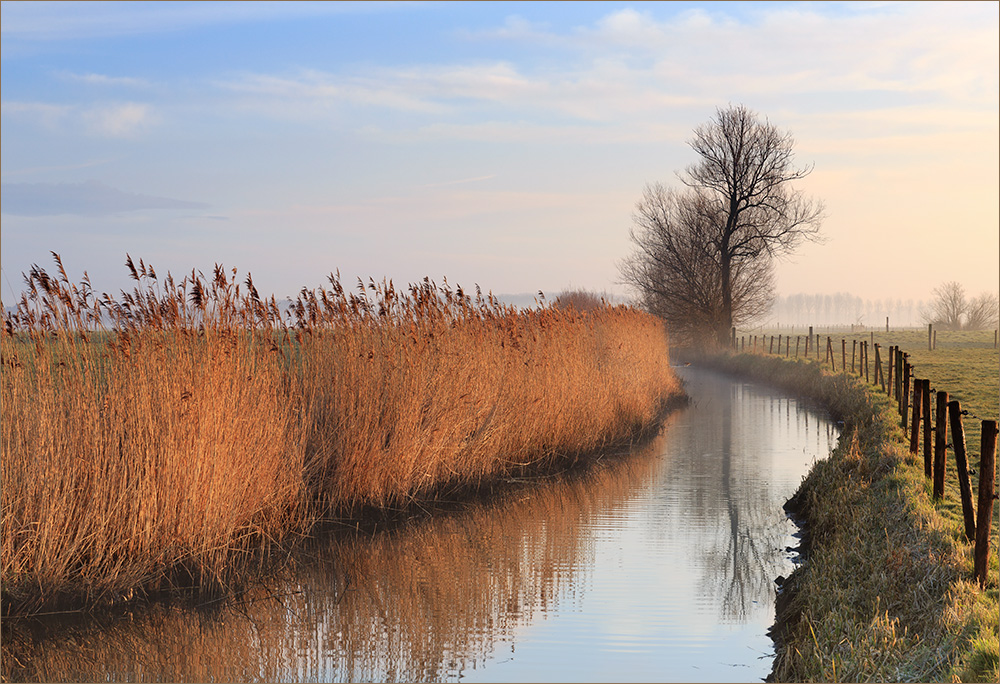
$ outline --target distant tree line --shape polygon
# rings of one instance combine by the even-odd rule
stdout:
[[[841,326],[852,325],[870,327],[883,327],[888,317],[891,327],[912,327],[933,323],[939,330],[972,330],[993,329],[997,327],[1000,302],[997,294],[985,292],[971,299],[966,297],[964,289],[958,282],[948,282],[935,289],[931,300],[920,300],[896,298],[881,298],[869,299],[843,292],[828,294],[796,294],[775,297],[770,312],[759,322],[765,325],[826,326]]]
[[[807,294],[801,293],[784,296],[776,296],[767,321],[771,324],[806,326],[810,325],[827,326],[858,325],[868,327],[884,327],[887,316],[894,327],[907,327],[920,325],[922,321],[920,313],[925,304],[922,300],[895,298],[866,299],[849,293],[839,292],[832,294]]]

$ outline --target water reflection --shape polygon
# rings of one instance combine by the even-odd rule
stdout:
[[[672,416],[660,438],[627,459],[607,459],[585,475],[522,488],[495,502],[425,519],[376,535],[332,534],[302,550],[288,570],[229,606],[197,611],[160,606],[139,615],[101,622],[3,625],[3,675],[15,680],[75,681],[311,681],[598,680],[713,681],[761,679],[768,672],[770,643],[764,634],[773,619],[773,579],[791,568],[786,548],[793,530],[780,509],[815,457],[825,457],[837,435],[832,425],[788,398],[702,371],[686,370],[694,405]]]

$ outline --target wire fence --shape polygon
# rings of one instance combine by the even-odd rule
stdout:
[[[873,341],[841,338],[838,345],[832,336],[826,335],[825,343],[821,334],[795,335],[793,351],[792,334],[737,336],[733,327],[732,344],[735,351],[783,356],[787,358],[814,358],[834,371],[852,374],[877,387],[895,401],[901,420],[900,426],[908,437],[910,453],[919,455],[922,448],[925,476],[932,481],[933,498],[939,500],[944,497],[948,449],[953,452],[961,499],[965,534],[974,545],[974,574],[981,587],[985,586],[995,493],[996,450],[998,430],[996,419],[985,419],[963,408],[958,400],[950,400],[947,391],[936,391],[932,407],[932,392],[929,379],[917,377],[909,354],[892,344],[886,349]],[[976,472],[970,469],[965,434],[965,421],[970,419],[981,423],[977,501],[973,500],[971,477]],[[928,326],[928,350],[936,349],[937,336],[932,326]],[[997,332],[994,330],[994,348],[997,344]]]

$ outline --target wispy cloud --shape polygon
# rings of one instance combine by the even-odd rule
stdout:
[[[4,116],[16,117],[25,123],[39,125],[52,130],[63,130],[70,133],[84,132],[90,135],[115,138],[129,138],[138,136],[156,124],[159,119],[153,107],[149,104],[133,102],[115,102],[84,105],[67,105],[36,102],[2,102],[2,112]]]
[[[655,18],[650,10],[619,9],[586,26],[558,31],[512,16],[500,27],[466,35],[499,41],[532,41],[554,49],[561,57],[540,63],[505,60],[349,68],[341,71],[304,70],[285,74],[252,73],[214,84],[240,97],[239,105],[279,118],[327,120],[335,113],[341,125],[362,107],[416,115],[375,124],[367,114],[357,116],[367,134],[379,129],[392,138],[427,137],[488,140],[499,126],[507,138],[523,139],[538,130],[574,131],[597,140],[632,139],[655,128],[700,119],[721,103],[739,102],[792,119],[797,112],[821,112],[829,108],[893,111],[945,98],[993,110],[997,102],[996,24],[985,20],[996,7],[935,5],[897,7],[891,5],[875,13],[806,5],[754,8],[739,17],[717,8],[684,10],[669,18]],[[938,30],[943,26],[955,27],[955,32]]]
[[[79,183],[3,183],[1,213],[18,216],[53,216],[62,215],[105,216],[135,211],[159,209],[203,209],[210,206],[204,203],[187,201],[123,191],[96,181]]]
[[[284,117],[305,118],[316,115],[325,116],[332,111],[345,106],[369,106],[410,112],[443,113],[445,108],[411,88],[394,87],[396,80],[386,82],[376,74],[339,76],[316,70],[305,70],[293,75],[245,74],[233,79],[213,83],[218,88],[241,96],[240,105]]]
[[[492,179],[496,177],[496,173],[491,175],[480,176],[456,180],[427,184],[420,186],[423,188],[431,188],[451,186],[470,183],[479,182]]]
[[[148,105],[139,103],[128,102],[95,107],[87,110],[83,114],[84,121],[92,132],[110,137],[132,137],[140,133],[154,123],[153,109]]]
[[[485,40],[505,40],[555,43],[559,41],[557,36],[551,32],[547,24],[539,22],[532,22],[519,15],[511,15],[506,18],[501,26],[483,30],[473,30],[463,29],[456,32],[458,37],[471,42],[477,42]]]
[[[268,21],[273,19],[333,15],[337,14],[382,12],[398,8],[411,9],[421,3],[383,2],[307,2],[262,1],[258,2],[144,2],[140,3],[88,2],[3,3],[0,26],[4,38],[52,41],[172,32],[201,27]]]
[[[151,85],[148,80],[132,77],[116,76],[94,73],[85,73],[81,74],[67,71],[58,71],[56,76],[65,80],[97,86],[140,88],[146,88]]]
[[[0,112],[5,117],[14,117],[49,128],[54,128],[62,124],[66,119],[76,108],[71,105],[56,104],[40,102],[4,101],[0,106]]]
[[[86,168],[90,168],[107,164],[116,160],[114,158],[105,158],[73,164],[47,166],[36,166],[4,171],[4,177],[14,177],[31,175],[39,173],[44,173],[80,170]]]

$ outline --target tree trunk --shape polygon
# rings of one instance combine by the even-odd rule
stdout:
[[[723,241],[721,252],[720,277],[722,304],[718,326],[718,335],[720,344],[725,345],[729,332],[733,324],[733,307],[731,273],[732,265],[732,256],[729,251],[728,234]]]

